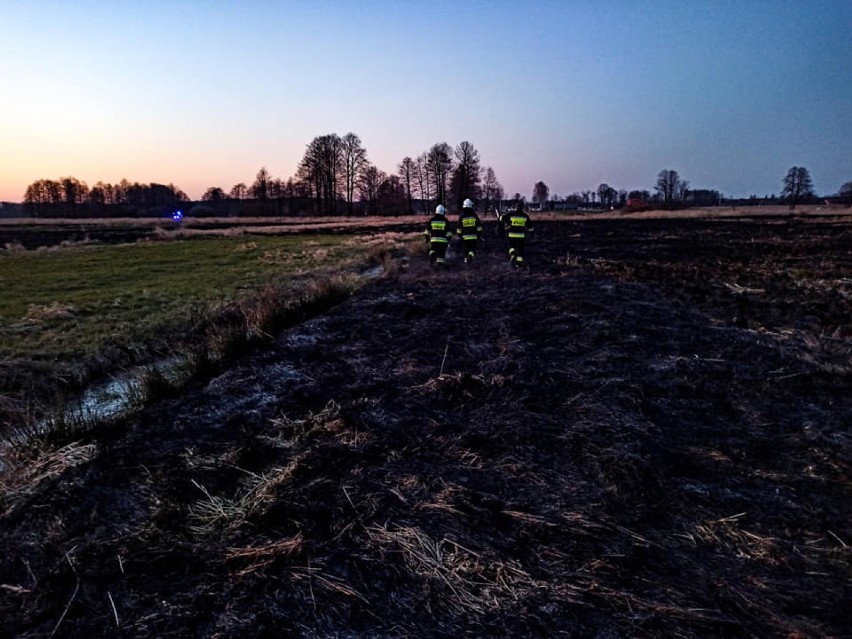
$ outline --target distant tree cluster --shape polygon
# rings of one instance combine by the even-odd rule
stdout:
[[[688,181],[681,178],[675,170],[668,169],[660,171],[655,188],[664,208],[670,209],[674,208],[679,204],[685,201],[688,193]]]
[[[543,181],[539,181],[534,185],[533,192],[532,201],[537,204],[543,207],[549,198],[550,191],[548,186]]]
[[[508,200],[492,166],[483,168],[479,153],[472,143],[464,140],[454,147],[445,142],[436,143],[416,157],[406,156],[396,165],[396,174],[385,173],[369,161],[365,147],[357,134],[350,132],[342,136],[333,133],[314,137],[307,145],[294,176],[285,180],[274,177],[262,166],[251,185],[239,181],[226,191],[220,186],[210,186],[201,197],[202,205],[195,208],[196,214],[255,215],[313,214],[332,215],[381,215],[429,213],[438,202],[459,211],[465,198],[473,199],[482,210],[501,209],[505,203],[527,202],[519,192]],[[72,176],[53,180],[39,180],[26,187],[24,210],[33,216],[83,216],[158,215],[188,203],[188,195],[172,184],[142,184],[124,179],[118,184],[98,182],[91,188]],[[674,169],[664,169],[658,173],[653,194],[647,190],[618,190],[604,182],[593,188],[563,196],[552,194],[543,180],[534,183],[531,202],[537,209],[615,209],[674,208],[721,205],[722,193],[713,189],[693,189]],[[794,166],[784,176],[781,197],[792,208],[815,198],[812,181],[807,168]],[[852,205],[852,181],[843,183],[835,199]],[[777,202],[775,195],[760,199],[752,195],[748,203]]]
[[[794,166],[789,169],[783,180],[782,196],[787,199],[790,209],[794,209],[797,204],[803,201],[807,201],[814,196],[812,180],[807,169],[803,167]]]
[[[549,188],[542,180],[533,186],[532,202],[540,210],[592,209],[609,210],[628,207],[649,208],[653,205],[668,208],[675,208],[696,203],[695,196],[700,196],[704,202],[713,192],[704,190],[695,192],[689,190],[687,181],[681,178],[675,170],[667,169],[659,172],[655,188],[656,193],[652,196],[648,190],[618,190],[606,183],[599,184],[597,188],[574,193],[564,197],[557,194],[551,196]],[[515,201],[522,201],[520,194],[516,194]]]
[[[459,209],[465,199],[483,200],[482,204],[487,207],[502,200],[503,190],[492,168],[488,167],[483,174],[479,153],[472,143],[464,140],[454,148],[445,142],[437,143],[416,157],[406,156],[398,163],[396,174],[388,175],[370,162],[358,136],[349,132],[342,138],[334,134],[317,137],[308,145],[296,175],[296,190],[314,200],[316,212],[335,215],[343,205],[350,216],[356,209],[356,196],[362,212],[366,214],[385,214],[395,212],[426,212],[437,202]]]
[[[173,208],[182,202],[188,201],[187,195],[181,190],[173,185],[129,183],[126,179],[117,184],[98,182],[90,189],[85,182],[73,177],[65,177],[58,180],[45,179],[36,181],[27,187],[24,197],[24,209],[35,216],[67,217],[76,217],[84,215],[100,215],[137,210],[160,208]]]
[[[265,167],[260,168],[251,186],[239,181],[227,191],[220,186],[210,186],[201,197],[201,205],[195,208],[196,214],[269,215],[313,213],[327,215],[384,215],[430,211],[438,202],[459,210],[465,198],[471,198],[486,208],[500,205],[504,197],[503,189],[492,167],[483,170],[478,150],[468,141],[461,142],[454,148],[445,142],[437,143],[415,158],[407,156],[397,165],[395,174],[387,174],[369,161],[365,147],[357,134],[350,132],[342,136],[333,133],[315,137],[307,145],[294,176],[286,180],[273,177]],[[189,201],[186,193],[173,185],[129,183],[126,179],[115,185],[99,182],[91,189],[78,179],[70,177],[57,180],[38,180],[27,188],[24,201],[27,212],[36,216],[81,216],[158,215]]]
[[[713,189],[690,189],[688,180],[683,179],[674,169],[664,169],[658,174],[653,194],[647,190],[619,191],[603,182],[594,190],[587,190],[562,197],[557,194],[551,195],[545,182],[537,182],[533,188],[532,201],[540,210],[591,209],[606,209],[625,208],[629,210],[642,210],[650,208],[676,209],[686,207],[704,207],[721,205],[725,201],[720,191]],[[809,171],[803,167],[794,166],[785,174],[780,199],[773,194],[759,198],[755,195],[744,199],[726,200],[730,203],[751,204],[786,202],[792,210],[797,204],[810,202],[816,197]],[[852,181],[843,184],[834,198],[835,201],[852,205]],[[520,194],[515,194],[515,201],[525,201]]]
[[[406,155],[397,165],[395,174],[387,174],[370,162],[359,136],[351,132],[342,136],[330,134],[315,137],[307,146],[294,177],[285,181],[273,178],[262,168],[251,188],[239,183],[227,194],[221,187],[210,187],[202,198],[209,203],[249,198],[258,202],[286,201],[289,206],[324,215],[354,214],[375,215],[426,212],[439,202],[460,208],[464,199],[469,198],[479,201],[486,207],[497,204],[503,199],[503,190],[491,166],[482,171],[478,150],[469,142],[464,141],[454,148],[444,142],[438,143],[415,158]]]

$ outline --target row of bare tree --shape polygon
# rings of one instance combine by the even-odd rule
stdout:
[[[675,170],[664,170],[659,173],[656,186],[657,196],[665,208],[675,208],[689,202],[698,193],[707,191],[690,191],[689,182],[681,178]],[[781,197],[793,208],[799,203],[806,202],[815,197],[812,179],[806,167],[793,166],[787,172],[782,181]],[[718,196],[719,202],[721,202],[721,195]],[[709,192],[719,194],[715,190]]]
[[[305,212],[333,215],[345,213],[382,214],[426,212],[438,202],[460,209],[464,199],[471,198],[487,208],[503,201],[503,189],[491,167],[482,168],[478,150],[468,141],[461,142],[454,148],[445,142],[437,143],[415,158],[407,156],[400,161],[395,174],[387,174],[368,160],[365,147],[357,134],[350,132],[342,136],[334,133],[315,137],[307,146],[294,176],[285,180],[273,177],[265,167],[261,167],[250,187],[242,182],[236,184],[227,192],[219,186],[209,187],[201,197],[206,203],[237,201],[238,205],[230,209],[240,211],[249,204],[241,205],[239,201],[252,200],[251,210],[264,213]],[[115,185],[99,182],[92,189],[76,178],[68,177],[57,180],[38,180],[27,188],[24,198],[25,207],[34,215],[107,215],[180,206],[188,201],[186,194],[173,185],[131,183],[126,179]]]
[[[378,214],[404,211],[409,214],[428,211],[437,202],[460,208],[464,199],[470,198],[489,208],[502,201],[505,193],[492,167],[482,170],[479,152],[470,141],[463,141],[454,148],[445,142],[438,143],[414,158],[407,156],[400,161],[395,174],[387,174],[369,161],[366,150],[357,134],[351,132],[342,136],[330,134],[315,137],[307,146],[294,177],[284,180],[273,178],[265,168],[261,168],[251,186],[241,183],[234,185],[227,194],[221,187],[210,187],[201,198],[209,202],[226,199],[252,199],[260,201],[283,199],[293,200],[306,199],[312,201],[315,213],[334,215],[344,212],[350,216],[358,210],[366,214]]]
[[[139,209],[149,209],[157,207],[169,208],[189,199],[185,193],[173,185],[131,183],[125,179],[115,185],[99,181],[90,189],[85,182],[73,177],[65,177],[58,180],[42,179],[27,186],[23,202],[30,212],[36,215],[59,212],[73,216],[79,212],[90,214],[101,214],[110,209],[116,209],[124,206]]]
[[[664,169],[658,173],[654,195],[646,190],[617,190],[605,183],[600,184],[596,191],[589,190],[575,193],[565,197],[555,195],[551,198],[549,189],[544,182],[537,182],[534,187],[532,201],[542,208],[558,208],[560,204],[575,207],[584,206],[596,208],[621,208],[629,205],[631,201],[641,206],[648,205],[669,209],[687,206],[710,206],[722,203],[722,194],[716,189],[689,189],[689,182],[681,177],[676,170]],[[780,199],[788,203],[791,209],[800,203],[809,201],[815,197],[812,180],[808,170],[804,167],[795,166],[790,168],[782,181],[782,189]],[[852,201],[852,182],[846,182],[837,194],[840,199]],[[777,200],[774,195],[765,199],[772,201]],[[522,199],[518,193],[513,199]]]
[[[366,150],[357,134],[350,132],[344,135],[329,134],[316,137],[308,144],[294,176],[286,180],[275,178],[262,166],[250,187],[241,181],[226,192],[220,187],[209,187],[201,198],[207,203],[238,202],[228,211],[238,213],[249,205],[240,205],[240,201],[251,200],[254,212],[271,214],[310,212],[326,215],[426,213],[438,202],[460,211],[463,199],[472,198],[483,212],[500,207],[505,200],[504,190],[491,166],[482,170],[479,152],[469,141],[463,141],[454,148],[445,142],[437,143],[416,157],[407,156],[400,161],[395,174],[389,175],[368,161]],[[26,189],[24,205],[33,215],[106,215],[175,208],[190,200],[186,194],[174,185],[130,183],[126,178],[117,184],[98,182],[91,189],[83,182],[70,176],[56,180],[37,180]],[[587,190],[562,197],[551,194],[547,185],[541,180],[533,186],[532,201],[541,209],[590,207],[603,209],[629,207],[631,202],[667,208],[714,205],[722,202],[722,196],[717,190],[689,188],[689,182],[672,169],[659,171],[653,195],[648,190],[620,191],[603,182],[596,190]],[[814,197],[813,184],[807,168],[793,166],[784,177],[781,197],[793,207]],[[852,200],[852,181],[841,186],[840,197]],[[525,197],[516,192],[510,201],[526,201]]]

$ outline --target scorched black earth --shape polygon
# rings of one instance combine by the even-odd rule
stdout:
[[[3,636],[228,637],[780,637],[852,637],[852,531],[850,482],[852,390],[852,231],[847,217],[765,219],[537,222],[526,271],[511,271],[501,241],[490,235],[478,262],[465,268],[457,256],[445,270],[428,269],[425,256],[414,256],[408,269],[386,275],[339,306],[281,335],[219,376],[145,410],[119,429],[56,444],[5,475],[0,526],[0,616]]]

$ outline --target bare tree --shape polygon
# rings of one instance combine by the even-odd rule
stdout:
[[[424,152],[416,158],[414,167],[415,171],[415,183],[417,187],[424,213],[428,212],[428,204],[431,200],[431,179],[428,167],[428,153]]]
[[[122,205],[126,200],[125,192],[121,183],[114,185],[108,183],[104,187],[108,203],[114,205]]]
[[[406,198],[406,190],[399,176],[395,175],[385,176],[379,185],[378,191],[376,212],[380,214],[399,214],[403,212]]]
[[[61,202],[61,188],[59,183],[51,180],[38,180],[27,187],[24,197],[24,203],[27,209],[37,217],[45,213]]]
[[[222,188],[218,187],[210,187],[203,194],[201,199],[204,201],[219,201],[225,199],[226,196]]]
[[[448,179],[452,170],[453,163],[452,158],[452,148],[446,143],[437,143],[431,147],[427,154],[426,163],[428,173],[431,178],[435,198],[438,203],[446,204]]]
[[[483,204],[486,211],[495,206],[500,210],[503,197],[503,188],[497,179],[496,175],[492,167],[487,167],[485,174],[482,191]]]
[[[353,209],[354,196],[358,177],[367,162],[366,157],[366,151],[362,145],[360,138],[355,133],[349,132],[342,137],[340,146],[341,152],[341,160],[343,175],[344,197],[346,202],[348,215],[352,215]]]
[[[323,145],[325,163],[323,167],[325,176],[325,192],[326,200],[329,205],[329,213],[334,214],[337,212],[337,205],[339,180],[342,161],[342,139],[336,134],[331,134],[323,137],[324,147]]]
[[[299,166],[297,173],[298,178],[305,183],[310,185],[316,198],[318,210],[323,213],[332,214],[336,213],[336,202],[338,195],[338,181],[342,160],[342,139],[336,134],[329,134],[315,137],[307,146],[305,154]]]
[[[73,206],[84,203],[88,193],[88,189],[87,185],[76,178],[72,177],[65,177],[60,180],[63,193],[63,198],[66,204]]]
[[[229,198],[239,200],[245,199],[247,195],[248,190],[245,183],[240,182],[233,186],[229,193]]]
[[[129,200],[128,198],[128,194],[132,185],[126,178],[123,178],[118,185],[115,185],[115,196],[117,204],[128,204]]]
[[[286,184],[279,178],[275,178],[270,182],[269,187],[269,194],[270,198],[279,199],[285,197],[285,192]]]
[[[89,195],[89,201],[92,202],[100,201],[105,207],[110,206],[115,204],[114,199],[114,192],[111,184],[98,181],[92,188]]]
[[[78,206],[85,203],[88,196],[89,190],[87,185],[76,178],[72,177],[65,177],[60,180],[64,202],[69,212],[73,215],[76,211]]]
[[[76,215],[81,212],[104,214],[106,207],[116,207],[126,204],[141,208],[169,206],[190,200],[186,193],[171,183],[167,185],[153,183],[146,185],[137,183],[131,184],[125,179],[118,185],[113,185],[100,181],[91,189],[82,181],[74,177],[64,177],[57,181],[49,180],[39,180],[28,187],[25,196],[25,203],[35,210],[36,214],[41,212],[44,204],[49,204],[56,214]]]
[[[413,213],[413,184],[415,180],[415,163],[410,156],[405,156],[398,166],[398,175],[404,188],[407,202],[407,212],[409,216]]]
[[[322,190],[320,186],[320,164],[317,137],[307,145],[305,153],[297,168],[296,177],[297,188],[302,196],[316,199],[316,210],[318,213],[321,209],[322,197]]]
[[[452,172],[451,189],[458,210],[461,210],[463,202],[466,198],[479,199],[480,195],[481,171],[479,153],[469,141],[463,141],[454,149],[455,167]]]
[[[262,167],[257,173],[255,181],[250,188],[249,192],[253,198],[262,201],[266,201],[270,196],[270,183],[272,179],[269,173],[265,167]]]
[[[103,182],[98,181],[90,190],[88,196],[88,204],[96,210],[101,210],[107,205],[107,196],[105,191]]]
[[[604,208],[613,206],[618,196],[618,192],[606,183],[601,183],[597,190],[599,200]]]
[[[543,181],[539,181],[534,185],[532,201],[539,204],[542,210],[544,209],[549,197],[549,188]]]
[[[814,196],[812,181],[808,170],[804,167],[793,166],[789,169],[783,180],[782,196],[788,199],[790,209],[794,209],[797,203]]]
[[[361,200],[367,204],[365,214],[370,215],[377,213],[377,203],[381,186],[388,176],[374,165],[368,163],[361,173],[358,185]]]
[[[101,203],[106,207],[113,207],[122,204],[122,200],[119,185],[115,185],[98,181],[90,192],[89,197],[90,203]]]
[[[52,180],[39,180],[28,187],[25,201],[29,203],[40,204],[59,204],[62,198],[61,193],[61,187],[60,183]]]
[[[687,192],[688,182],[682,180],[676,170],[662,170],[658,175],[657,182],[655,188],[663,202],[665,208],[674,208],[677,202],[681,202],[685,199]]]
[[[190,201],[188,196],[183,190],[171,183],[168,186],[168,188],[171,192],[175,203],[186,202]]]
[[[145,187],[137,182],[129,184],[129,182],[125,191],[126,202],[128,206],[141,208],[146,205],[145,196]]]
[[[293,193],[293,197],[308,199],[316,199],[316,194],[313,182],[297,174],[292,181]]]

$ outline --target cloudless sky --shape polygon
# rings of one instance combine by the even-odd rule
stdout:
[[[661,169],[674,169],[695,188],[712,188],[734,197],[780,193],[782,178],[792,165],[808,167],[819,194],[833,194],[852,177],[852,0],[633,0],[491,1],[319,0],[313,1],[139,0],[0,0],[0,201],[22,201],[27,184],[71,175],[87,182],[174,183],[195,200],[210,186],[250,185],[261,166],[283,180],[293,176],[307,144],[319,134],[357,132],[372,162],[390,174],[405,155],[415,157],[436,143],[470,141],[479,151],[483,167],[492,166],[508,194],[532,195],[533,184],[542,179],[554,194],[566,195],[607,183],[617,189],[652,189]]]

